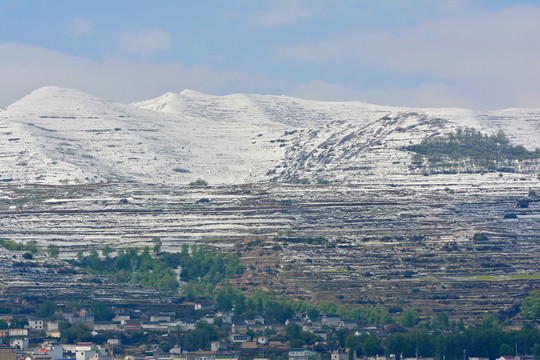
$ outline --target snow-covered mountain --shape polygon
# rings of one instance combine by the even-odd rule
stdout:
[[[540,110],[514,109],[481,112],[463,109],[415,109],[373,105],[359,102],[319,102],[279,96],[237,94],[226,96],[212,96],[188,90],[178,93],[167,93],[159,98],[127,105],[106,101],[76,90],[45,86],[31,93],[0,112],[0,154],[3,166],[0,170],[0,180],[5,182],[54,184],[114,181],[185,184],[198,178],[206,179],[210,184],[229,184],[305,178],[350,181],[366,176],[381,177],[411,175],[408,166],[412,154],[403,150],[403,146],[419,142],[422,138],[450,131],[459,127],[470,126],[487,133],[503,130],[514,143],[534,148],[540,145]]]

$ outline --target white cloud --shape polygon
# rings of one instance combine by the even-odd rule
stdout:
[[[329,15],[329,10],[337,8],[334,6],[324,9],[323,3],[311,0],[310,1],[302,0],[275,1],[279,5],[263,10],[247,10],[240,12],[229,12],[224,15],[228,18],[236,18],[246,23],[248,27],[263,28],[274,28],[312,19],[318,16]]]
[[[144,54],[149,53],[166,50],[171,46],[171,38],[168,32],[154,28],[141,28],[143,29],[129,30],[118,35],[117,40],[121,50],[127,53],[140,53]]]
[[[342,66],[361,71],[366,64],[399,74],[410,76],[420,76],[430,79],[430,83],[455,84],[438,87],[438,91],[458,88],[469,100],[464,101],[463,107],[469,103],[476,107],[496,108],[514,106],[540,107],[540,99],[536,95],[540,93],[540,73],[537,69],[540,62],[540,45],[539,41],[540,27],[540,7],[523,6],[503,9],[496,11],[479,11],[425,23],[413,28],[396,31],[381,31],[369,33],[350,32],[338,34],[325,41],[317,43],[304,43],[288,48],[277,49],[278,56],[317,63],[329,66]],[[410,88],[402,90],[410,93]],[[431,95],[427,91],[424,96]]]
[[[39,87],[53,85],[78,89],[108,99],[126,103],[156,97],[167,91],[181,91],[186,88],[213,93],[227,93],[232,88],[239,89],[250,83],[256,83],[258,79],[254,79],[238,72],[219,71],[204,67],[189,67],[178,64],[156,64],[117,60],[100,62],[64,54],[51,50],[13,43],[0,44],[0,106],[6,106]]]
[[[92,21],[88,19],[81,17],[76,17],[72,19],[72,20],[69,26],[69,30],[72,36],[77,37],[88,36],[92,34],[94,29],[94,25]]]

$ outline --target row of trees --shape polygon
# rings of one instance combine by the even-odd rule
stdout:
[[[424,331],[405,333],[397,333],[388,336],[383,343],[386,354],[402,354],[406,357],[412,357],[416,355],[427,357],[436,357],[450,359],[460,359],[463,355],[464,350],[468,356],[496,358],[500,356],[515,355],[515,348],[521,354],[534,354],[538,360],[540,356],[540,330],[527,323],[521,331],[504,331],[499,327],[484,328],[486,327],[471,328],[458,332],[435,335]]]

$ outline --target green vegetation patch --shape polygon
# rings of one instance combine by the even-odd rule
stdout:
[[[86,257],[78,253],[78,258],[70,261],[72,265],[82,268],[93,274],[112,276],[119,282],[131,282],[151,287],[175,290],[179,288],[178,277],[174,270],[181,266],[180,280],[187,282],[196,282],[203,285],[212,287],[224,280],[243,272],[243,267],[237,255],[227,255],[216,253],[215,249],[204,247],[194,247],[190,250],[188,246],[184,245],[180,253],[155,252],[151,254],[149,247],[141,248],[129,248],[121,249],[116,257],[109,257],[107,251],[107,256],[101,258],[95,249]]]
[[[206,180],[200,179],[196,179],[198,180],[189,183],[189,186],[192,187],[204,187],[208,186],[208,182]]]
[[[475,276],[478,280],[485,281],[499,281],[500,279],[496,277],[492,276],[479,275]]]
[[[540,274],[513,274],[508,276],[511,277],[509,278],[520,280],[540,280]]]
[[[300,243],[312,245],[326,245],[330,242],[328,240],[322,237],[278,237],[274,240],[281,242],[291,243],[295,243],[299,244]]]
[[[466,128],[457,130],[446,135],[424,138],[420,144],[405,146],[406,150],[416,153],[412,159],[412,168],[420,169],[426,173],[452,173],[463,172],[474,173],[495,171],[514,172],[518,169],[536,171],[540,154],[540,149],[530,151],[520,145],[511,145],[504,132],[500,131],[494,135],[486,135],[473,128]]]
[[[8,250],[15,251],[27,251],[33,254],[34,254],[38,253],[39,249],[37,245],[37,241],[33,240],[26,243],[18,243],[14,241],[2,239],[0,239],[0,245]]]

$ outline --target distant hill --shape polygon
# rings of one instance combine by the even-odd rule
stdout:
[[[463,127],[471,127],[489,135],[504,131],[511,143],[532,150],[540,144],[540,110],[514,109],[495,111],[475,111],[463,109],[415,109],[373,105],[360,102],[319,102],[280,96],[238,94],[225,96],[212,96],[188,90],[178,93],[167,93],[158,98],[128,105],[107,101],[76,90],[53,87],[45,87],[36,90],[0,112],[0,155],[3,165],[0,171],[0,181],[14,183],[70,184],[110,181],[186,184],[197,179],[204,179],[210,184],[232,184],[267,181],[302,182],[355,182],[360,177],[386,177],[421,176],[420,172],[411,170],[413,152],[406,150],[407,146],[421,143],[423,139],[451,132]]]

